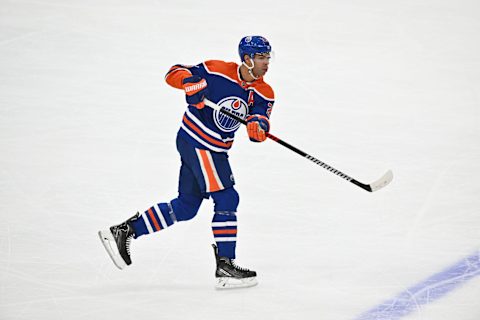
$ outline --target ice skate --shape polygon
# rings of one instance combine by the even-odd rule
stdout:
[[[119,269],[123,269],[127,266],[131,264],[130,251],[130,247],[131,241],[135,234],[132,226],[131,222],[139,218],[139,212],[136,215],[124,222],[118,225],[113,226],[106,230],[102,230],[98,232],[98,234],[104,246],[114,263]]]
[[[218,289],[224,289],[241,288],[254,286],[258,284],[256,277],[256,272],[240,267],[236,265],[234,260],[226,257],[218,257],[218,249],[216,245],[212,245],[214,249],[214,252],[216,260],[216,270],[215,275],[216,279],[216,283],[215,287]]]

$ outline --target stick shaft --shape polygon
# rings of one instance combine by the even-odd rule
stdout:
[[[307,159],[338,176],[346,180],[367,191],[372,192],[372,188],[370,185],[364,184],[358,181],[337,169],[336,169],[322,161],[312,156],[279,138],[268,132],[266,134],[267,137],[285,147]],[[227,110],[210,101],[206,98],[204,101],[206,105],[216,110],[245,125],[248,123],[245,120],[233,114]]]

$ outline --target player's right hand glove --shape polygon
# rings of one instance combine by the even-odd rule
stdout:
[[[250,116],[246,119],[247,123],[247,130],[250,140],[254,142],[261,142],[265,141],[267,137],[265,133],[269,132],[270,126],[268,118],[262,115],[255,114]]]
[[[206,80],[197,75],[193,75],[182,80],[183,85],[186,95],[186,100],[189,105],[192,105],[198,109],[202,109],[205,106],[203,101],[206,97],[208,93],[207,84]]]

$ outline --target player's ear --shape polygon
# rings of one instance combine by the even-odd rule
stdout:
[[[253,66],[253,62],[251,57],[249,55],[245,54],[244,56],[244,60],[248,67],[249,66]]]

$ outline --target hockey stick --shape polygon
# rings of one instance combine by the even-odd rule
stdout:
[[[342,172],[336,169],[314,157],[297,148],[275,136],[270,133],[266,133],[266,136],[272,140],[291,150],[313,162],[327,170],[369,192],[373,192],[383,188],[391,182],[393,178],[393,174],[391,170],[389,170],[379,179],[370,184],[364,184]],[[213,109],[218,111],[245,125],[248,123],[245,120],[233,114],[227,110],[221,107],[215,103],[207,99],[203,99],[205,104]]]

